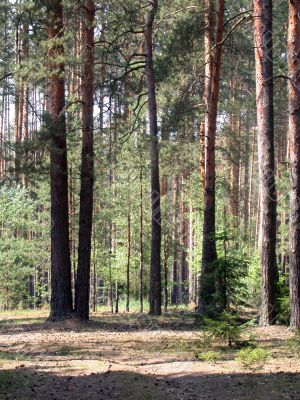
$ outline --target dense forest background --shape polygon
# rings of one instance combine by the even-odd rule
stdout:
[[[160,299],[164,309],[189,305],[200,311],[233,310],[256,312],[266,291],[275,293],[271,306],[277,311],[268,309],[265,323],[290,323],[289,283],[290,165],[288,94],[288,1],[278,0],[273,2],[273,35],[263,38],[274,54],[265,56],[274,69],[265,82],[272,84],[274,93],[274,135],[274,168],[266,170],[267,178],[259,174],[259,152],[265,153],[258,139],[257,115],[263,115],[256,101],[258,59],[255,55],[254,21],[257,17],[251,1],[188,1],[182,0],[144,1],[58,1],[2,0],[0,6],[0,192],[0,301],[2,309],[48,307],[53,290],[69,292],[56,279],[70,280],[72,298],[77,310],[87,296],[90,309],[96,311],[99,306],[108,306],[111,312],[150,309],[154,313],[160,313]],[[277,199],[276,234],[276,255],[270,265],[262,265],[264,258],[259,256],[259,248],[269,248],[271,235],[259,247],[264,193],[260,182],[265,178],[270,188],[277,186]],[[215,165],[215,188],[209,191],[210,167]],[[211,144],[213,125],[207,116],[212,116],[215,101],[215,143]],[[212,215],[206,212],[211,193],[215,202]],[[261,284],[266,268],[271,289]],[[216,251],[207,255],[212,242]],[[87,317],[84,303],[80,316]],[[261,3],[272,3],[255,1],[257,10]]]

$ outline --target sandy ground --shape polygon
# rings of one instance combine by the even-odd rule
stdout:
[[[0,315],[0,399],[12,399],[25,400],[29,399],[54,400],[68,399],[85,400],[130,399],[134,400],[161,399],[202,399],[219,400],[300,399],[300,357],[286,345],[293,335],[287,328],[278,326],[267,328],[251,328],[251,334],[255,336],[257,345],[270,351],[272,356],[260,370],[247,371],[236,359],[237,349],[229,349],[225,343],[213,343],[213,349],[217,354],[217,360],[208,362],[198,361],[196,354],[210,350],[200,328],[196,326],[192,317],[176,314],[151,319],[145,315],[125,315],[111,316],[104,313],[95,317],[87,324],[82,324],[72,321],[65,323],[44,323],[46,314],[40,313],[21,314],[23,315]]]

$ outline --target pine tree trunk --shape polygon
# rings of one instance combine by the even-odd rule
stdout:
[[[256,99],[257,109],[258,143],[259,181],[260,201],[260,218],[259,241],[260,260],[261,270],[261,300],[260,323],[263,327],[273,323],[276,315],[275,306],[276,257],[276,193],[274,169],[274,128],[273,105],[273,88],[272,25],[272,0],[254,0],[254,29],[255,49],[256,71]]]
[[[161,221],[160,198],[159,160],[158,133],[157,115],[156,88],[153,61],[153,25],[155,16],[157,12],[158,4],[158,0],[152,0],[150,7],[145,23],[144,35],[145,39],[146,77],[148,92],[148,105],[150,126],[151,146],[151,197],[152,219],[151,248],[150,292],[149,298],[150,302],[150,307],[149,314],[156,315],[160,315],[162,299],[161,292]]]
[[[249,123],[247,118],[246,129],[245,147],[244,160],[244,166],[245,170],[244,177],[244,185],[243,218],[243,228],[244,236],[246,237],[248,233],[249,229],[249,207],[250,195],[249,197],[250,191],[250,187],[249,180],[250,182],[249,165],[249,154],[250,150],[249,129]],[[249,234],[248,236],[248,241],[249,239]]]
[[[131,247],[131,224],[130,211],[128,208],[127,215],[127,257],[126,276],[126,311],[129,312],[130,310],[130,267]]]
[[[51,307],[50,320],[64,319],[70,316],[72,309],[71,276],[71,269],[69,235],[68,196],[68,179],[67,158],[65,108],[64,70],[64,65],[61,60],[64,54],[64,50],[61,41],[63,34],[63,9],[61,0],[52,1],[48,0],[47,5],[48,25],[47,29],[49,44],[49,48],[47,57],[50,61],[49,66],[50,71],[58,70],[57,74],[52,73],[48,80],[48,91],[49,113],[51,120],[51,124],[49,128],[49,132],[51,139],[50,164],[51,194]]]
[[[171,301],[171,305],[178,305],[179,293],[178,270],[178,218],[177,214],[178,204],[178,178],[174,178],[173,187],[173,207],[172,230],[172,238],[173,250],[172,271],[171,278],[172,276]]]
[[[188,275],[189,273],[188,280],[189,284],[188,289],[188,303],[191,304],[195,302],[194,289],[194,281],[193,260],[193,210],[192,203],[190,203],[189,208],[189,215],[188,232],[189,230],[188,237],[188,247],[187,245],[188,251]]]
[[[140,194],[139,215],[139,287],[140,307],[140,311],[142,314],[143,310],[144,293],[143,284],[144,286],[143,279],[144,272],[143,269],[143,169],[142,158],[140,161]]]
[[[232,150],[231,157],[230,185],[230,211],[232,216],[236,218],[235,223],[236,225],[238,219],[239,213],[239,191],[240,169],[240,162],[239,139],[240,141],[239,135],[240,131],[239,126],[239,119],[237,119],[236,101],[236,97],[237,85],[236,78],[231,79],[231,91],[232,93],[231,98],[233,106],[233,110],[230,116],[230,126],[232,134],[231,145]]]
[[[166,235],[163,242],[163,270],[164,282],[163,286],[164,298],[164,311],[167,312],[168,306],[168,239]]]
[[[200,285],[199,302],[198,310],[200,314],[206,314],[215,310],[215,283],[213,278],[214,264],[217,259],[216,243],[215,238],[215,148],[215,144],[217,121],[217,112],[219,96],[220,77],[222,50],[222,43],[224,28],[224,0],[219,0],[216,37],[216,42],[213,60],[211,83],[211,92],[208,104],[208,118],[206,130],[206,146],[205,169],[204,213],[203,232],[202,259],[202,265]],[[211,18],[207,17],[210,22]],[[209,51],[212,50],[210,45]]]
[[[290,323],[292,329],[300,329],[300,201],[299,203],[300,195],[300,78],[299,74],[300,68],[300,61],[299,57],[300,51],[300,2],[289,0],[289,22],[288,47],[289,85],[289,125],[290,147],[291,174],[290,211],[290,290],[291,316]]]
[[[82,98],[83,102],[82,111],[82,130],[83,134],[82,141],[81,176],[80,204],[79,227],[78,264],[77,274],[75,308],[76,316],[81,319],[88,320],[89,316],[90,271],[91,257],[91,247],[93,204],[94,163],[93,136],[93,103],[94,87],[93,83],[94,79],[94,20],[95,8],[93,0],[86,0],[85,4],[86,16],[86,20],[83,26],[84,54],[84,70],[82,84]]]

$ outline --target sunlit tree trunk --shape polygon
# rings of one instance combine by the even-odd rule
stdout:
[[[127,256],[126,275],[126,311],[129,312],[130,308],[130,268],[131,248],[131,220],[130,209],[128,209],[127,214]]]
[[[82,99],[83,103],[82,110],[82,130],[83,134],[82,139],[81,178],[80,203],[79,228],[78,263],[76,286],[76,290],[75,311],[78,318],[87,320],[89,316],[90,271],[91,263],[91,241],[92,233],[93,199],[94,167],[93,130],[93,121],[94,69],[94,20],[95,8],[93,0],[86,0],[85,4],[86,20],[83,24],[84,58],[84,71],[82,81]]]
[[[224,28],[224,0],[219,0],[216,30],[215,46],[213,50],[211,44],[209,51],[213,53],[211,83],[207,112],[208,114],[207,126],[205,127],[206,139],[205,176],[204,207],[203,237],[202,254],[202,268],[201,272],[199,305],[198,309],[200,314],[206,314],[215,308],[215,282],[212,278],[212,274],[214,269],[214,264],[217,259],[215,232],[215,180],[216,176],[215,165],[215,146],[217,122],[217,115],[219,96],[222,49],[222,43]],[[211,18],[207,18],[211,25]],[[207,3],[210,7],[210,2]]]
[[[153,315],[160,315],[162,299],[161,292],[161,221],[160,198],[159,160],[158,133],[157,114],[156,91],[156,87],[153,60],[153,26],[158,7],[158,0],[153,0],[149,6],[150,8],[147,14],[144,31],[145,44],[146,77],[148,92],[148,104],[151,142],[151,197],[152,219],[151,248],[150,290],[149,298],[150,302],[150,308],[149,313]]]
[[[289,17],[288,48],[289,86],[289,125],[290,147],[291,175],[290,210],[290,291],[291,313],[290,326],[295,329],[300,329],[300,74],[300,61],[299,57],[300,51],[300,2],[289,0]]]
[[[260,323],[263,327],[273,323],[276,315],[275,308],[276,255],[276,193],[274,169],[274,127],[273,104],[273,60],[272,29],[272,0],[254,0],[254,30],[255,50],[256,72],[256,99],[257,111],[258,145],[259,181],[260,203],[260,214],[259,243],[261,274],[261,300]]]
[[[71,270],[69,235],[68,191],[67,147],[66,142],[65,101],[64,72],[64,65],[62,61],[64,54],[64,49],[62,43],[64,27],[63,24],[63,9],[61,0],[52,1],[48,0],[46,4],[47,6],[47,31],[49,43],[47,58],[50,60],[48,70],[52,72],[48,79],[48,109],[51,120],[50,126],[48,127],[51,140],[50,162],[51,162],[50,172],[51,186],[51,307],[50,320],[63,319],[69,317],[72,311]]]

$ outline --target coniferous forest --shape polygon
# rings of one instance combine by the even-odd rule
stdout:
[[[116,399],[300,399],[300,8],[299,0],[130,0],[126,2],[90,0],[0,0],[0,399]]]

